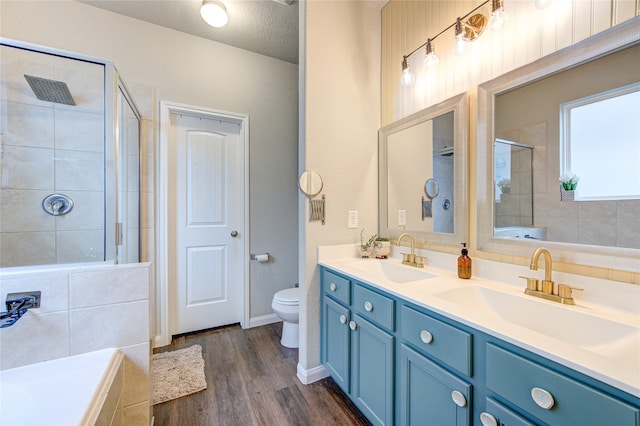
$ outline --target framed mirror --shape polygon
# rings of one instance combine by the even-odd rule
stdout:
[[[478,87],[477,237],[479,250],[529,257],[536,247],[544,246],[553,250],[554,260],[625,270],[638,270],[637,260],[640,254],[640,175],[637,170],[640,157],[640,84],[640,68],[637,61],[640,56],[640,18],[635,18],[483,84]],[[600,123],[591,130],[567,129],[570,124],[567,105],[594,105],[601,100],[610,100],[632,92],[631,107],[608,108],[614,114],[601,113],[587,121]],[[621,196],[617,184],[601,185],[604,178],[599,173],[614,175],[620,168],[633,185]],[[580,176],[579,182],[570,186],[572,194],[569,198],[562,182],[575,175]],[[629,166],[629,156],[635,165]],[[625,115],[630,109],[632,116]]]
[[[299,178],[299,187],[303,193],[309,197],[313,197],[319,194],[322,190],[323,186],[323,182],[321,177],[319,173],[311,170],[306,170],[302,172]]]
[[[380,225],[379,234],[392,239],[405,232],[412,234],[419,243],[456,246],[463,241],[467,241],[467,142],[468,102],[466,93],[461,94],[379,129],[379,213]],[[429,203],[429,208],[425,209],[425,203]]]

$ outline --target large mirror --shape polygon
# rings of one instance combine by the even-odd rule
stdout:
[[[636,18],[479,86],[478,97],[478,248],[487,251],[528,256],[540,245],[554,249],[554,258],[569,262],[637,271],[637,259],[640,254],[640,173],[640,66],[639,18]],[[579,123],[583,105],[600,111]],[[562,182],[578,177],[577,186],[575,180],[563,187]],[[628,106],[611,106],[628,99]]]
[[[379,132],[379,196],[380,236],[395,238],[405,232],[412,234],[418,242],[430,244],[458,246],[460,242],[467,241],[466,211],[467,185],[467,127],[468,103],[466,94],[461,94],[384,127]]]

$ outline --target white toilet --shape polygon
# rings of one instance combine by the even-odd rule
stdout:
[[[298,348],[299,344],[299,287],[284,289],[279,291],[274,295],[272,303],[272,308],[278,317],[283,320],[283,327],[281,341],[282,345],[289,348]]]

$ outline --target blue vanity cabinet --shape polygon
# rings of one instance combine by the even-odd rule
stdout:
[[[394,401],[393,395],[394,381],[394,344],[395,340],[392,335],[368,321],[363,317],[356,314],[350,323],[352,350],[352,361],[351,366],[352,378],[351,397],[361,410],[374,425],[393,425]]]
[[[334,379],[374,425],[499,426],[565,425],[572,426],[640,426],[640,399],[593,378],[450,318],[445,313],[437,312],[322,267],[321,328],[321,360]]]
[[[499,345],[488,343],[486,347],[486,388],[495,393],[496,397],[504,400],[536,419],[550,425],[579,425],[583,426],[614,425],[638,426],[640,419],[640,408],[622,401],[546,366],[519,355]]]
[[[323,268],[322,273],[321,332],[321,360],[331,376],[369,420],[375,425],[392,425],[394,421],[394,373],[395,359],[394,355],[395,339],[393,332],[395,314],[394,307],[394,300],[358,283]]]
[[[401,364],[400,379],[400,396],[399,400],[400,420],[400,425],[436,425],[467,426],[471,424],[471,385],[450,373],[423,355],[402,343],[399,358]]]
[[[350,336],[350,330],[348,325],[350,320],[350,310],[333,300],[327,296],[323,296],[322,309],[322,334],[321,338],[322,344],[321,359],[330,374],[337,384],[348,394],[350,391]]]

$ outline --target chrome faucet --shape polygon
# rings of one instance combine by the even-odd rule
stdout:
[[[415,256],[415,239],[411,235],[407,233],[402,233],[398,238],[396,243],[399,247],[402,239],[406,237],[410,240],[410,245],[411,253],[402,253],[403,257],[402,263],[406,265],[417,267],[421,268],[424,267],[423,260],[423,256]]]
[[[572,290],[577,290],[581,291],[584,289],[569,286],[564,284],[559,284],[557,293],[554,292],[554,282],[552,279],[552,259],[548,250],[544,248],[538,248],[534,253],[531,259],[530,266],[530,270],[537,270],[540,255],[544,255],[545,261],[545,277],[539,290],[538,285],[539,280],[531,277],[519,276],[527,280],[527,287],[525,290],[525,294],[557,302],[564,304],[575,305],[575,302],[572,296]]]

